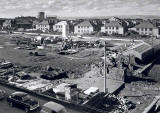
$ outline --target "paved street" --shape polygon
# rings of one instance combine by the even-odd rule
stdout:
[[[9,106],[7,102],[6,103],[6,99],[2,100],[0,100],[0,113],[24,113],[26,112],[22,109],[14,107],[13,108]],[[16,91],[14,90],[0,85],[0,89],[4,90],[9,94],[13,93],[14,92]],[[34,97],[36,96],[30,96],[39,101],[41,107],[44,103],[49,102],[47,100],[40,98]],[[67,108],[68,112],[71,113],[85,113],[85,112],[73,110],[69,108]],[[40,109],[37,110],[30,113],[39,113]]]

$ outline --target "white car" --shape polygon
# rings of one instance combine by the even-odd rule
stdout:
[[[65,107],[61,105],[51,101],[43,105],[42,109],[41,109],[40,113],[68,113],[65,108]]]

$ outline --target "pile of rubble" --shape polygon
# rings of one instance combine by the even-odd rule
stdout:
[[[130,101],[129,101],[126,99],[122,97],[114,96],[116,95],[109,94],[106,98],[104,102],[104,105],[103,105],[107,111],[107,108],[109,110],[110,108],[110,111],[108,112],[113,113],[125,113],[129,111],[127,110],[133,109],[135,106],[135,104]]]

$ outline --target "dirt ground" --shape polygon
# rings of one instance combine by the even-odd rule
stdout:
[[[8,35],[1,35],[0,38],[0,59],[4,59],[14,63],[17,64],[24,66],[36,68],[37,67],[45,67],[48,65],[52,66],[54,68],[60,68],[64,70],[65,71],[70,72],[74,72],[78,74],[82,74],[88,70],[90,66],[88,65],[98,60],[100,59],[98,57],[94,57],[90,55],[87,56],[82,58],[78,58],[73,55],[60,55],[55,53],[57,52],[53,51],[48,51],[50,50],[44,51],[40,50],[37,52],[44,54],[46,54],[46,56],[40,55],[42,56],[30,56],[28,52],[32,50],[16,49],[16,46],[15,42],[9,41],[11,40]],[[36,70],[34,71],[40,71],[38,70],[34,69]]]

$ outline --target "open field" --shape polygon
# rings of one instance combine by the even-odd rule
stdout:
[[[52,51],[45,51],[39,50],[40,53],[47,54],[47,56],[30,56],[29,53],[30,50],[20,49],[14,49],[17,47],[15,43],[10,41],[9,37],[7,35],[5,36],[0,36],[0,58],[3,59],[7,60],[16,64],[33,68],[36,67],[45,67],[48,65],[52,66],[54,68],[60,68],[64,70],[64,71],[75,72],[81,74],[86,71],[87,71],[88,67],[87,65],[90,64],[95,61],[100,59],[97,57],[88,57],[90,56],[83,58],[76,58],[71,55],[67,55],[63,56],[63,55],[56,54],[56,52]],[[37,71],[39,71],[38,69]],[[87,66],[87,69],[86,67]]]

